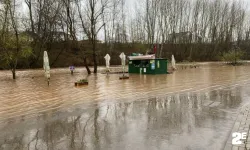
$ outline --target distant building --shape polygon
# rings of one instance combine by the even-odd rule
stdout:
[[[199,35],[195,35],[194,33],[188,31],[188,32],[173,33],[168,35],[167,42],[170,43],[176,43],[174,44],[183,43],[193,43],[200,42],[204,39]]]

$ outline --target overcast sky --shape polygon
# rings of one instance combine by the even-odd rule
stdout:
[[[142,3],[146,0],[125,0],[125,3],[127,11],[127,20],[130,15],[130,17],[132,16],[136,13],[135,10],[136,12],[135,8],[142,5],[144,4]],[[240,1],[245,3],[247,5],[244,5],[248,10],[247,16],[250,18],[250,0],[227,0],[230,1]],[[21,8],[22,12],[27,10],[27,7],[25,3],[24,4],[24,0],[20,0],[23,1],[22,5],[23,7]],[[103,39],[105,37],[102,34],[98,36],[100,37],[99,38]],[[210,1],[214,1],[212,0],[207,0]],[[226,0],[221,0],[224,1],[228,1]],[[195,0],[191,0],[189,1],[193,1]]]
[[[143,0],[125,0],[127,7],[130,8],[134,9],[134,7],[133,6],[137,3],[141,1],[145,1]],[[246,6],[248,9],[249,11],[250,9],[250,0],[228,0],[231,1],[241,1],[247,4]],[[193,0],[189,0],[191,1]]]

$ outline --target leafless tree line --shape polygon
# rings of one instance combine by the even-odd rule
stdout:
[[[129,28],[130,38],[132,42],[141,42],[146,43],[150,46],[153,44],[159,44],[158,56],[162,56],[162,52],[165,44],[178,44],[189,45],[193,43],[204,44],[212,44],[213,46],[210,51],[213,53],[219,53],[219,51],[227,51],[233,43],[240,45],[242,41],[249,41],[249,20],[247,12],[246,5],[241,1],[213,0],[210,1],[206,0],[196,0],[192,1],[188,0],[144,0],[144,3],[136,7],[137,12],[135,16],[130,19],[130,24]],[[190,57],[192,57],[192,49],[196,51],[196,46],[192,45],[190,53]],[[226,46],[222,49],[217,48],[222,44]]]

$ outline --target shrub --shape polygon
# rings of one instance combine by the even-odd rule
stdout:
[[[79,83],[84,83],[89,81],[86,79],[82,79],[77,82]]]
[[[228,63],[233,64],[237,64],[239,60],[242,60],[240,59],[244,56],[244,52],[238,48],[239,49],[233,50],[228,51],[230,52],[224,53],[223,52],[222,60],[227,62]]]

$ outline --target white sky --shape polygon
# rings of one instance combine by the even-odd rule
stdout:
[[[138,7],[139,5],[143,5],[143,3],[142,2],[146,0],[125,0],[125,3],[127,11],[127,20],[132,14],[132,17],[135,12],[136,14],[135,10],[136,6]],[[246,4],[245,6],[248,10],[248,15],[250,19],[250,0],[228,0],[229,1],[240,1],[245,3]],[[21,12],[25,11],[27,10],[26,3],[25,5],[24,0],[20,0],[20,1],[22,4]],[[104,37],[101,35],[99,35],[99,38],[103,39]],[[189,0],[192,1],[194,0]],[[226,1],[228,1],[226,0],[224,0]]]

